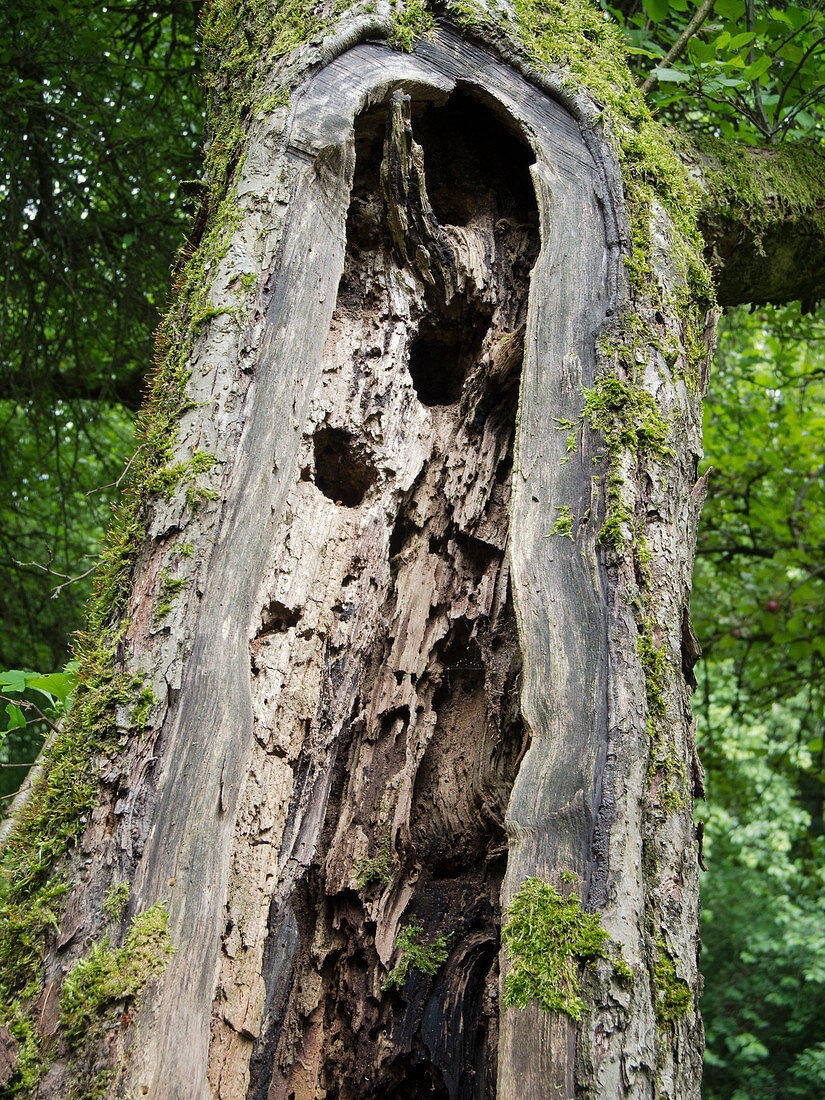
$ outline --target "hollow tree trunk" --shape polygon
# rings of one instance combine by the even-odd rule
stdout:
[[[73,886],[49,950],[35,1021],[53,1062],[33,1094],[63,1097],[104,1072],[107,1094],[169,1098],[410,1097],[493,1098],[697,1096],[702,1044],[697,1002],[697,850],[693,833],[689,696],[682,670],[695,522],[701,502],[698,390],[685,380],[684,317],[627,285],[628,223],[613,142],[596,105],[562,79],[531,72],[501,35],[466,37],[445,23],[418,40],[411,54],[389,48],[382,16],[353,16],[271,69],[246,129],[244,158],[230,173],[232,202],[208,267],[177,440],[147,511],[148,530],[132,574],[116,659],[154,690],[149,726],[105,758],[93,812],[65,867]],[[530,877],[580,897],[612,939],[609,954],[584,974],[583,1017],[504,1005],[503,910]],[[83,1043],[66,1034],[65,976],[105,933],[122,943],[133,920],[163,901],[173,952],[147,981],[107,999]],[[605,376],[634,395],[636,414],[668,426],[659,448],[615,447],[594,399]],[[655,277],[676,293],[684,275],[667,254],[668,226],[659,214]],[[396,946],[404,931],[444,947],[428,974]],[[122,920],[101,909],[105,890],[122,881],[132,885]],[[654,337],[627,340],[637,318]]]

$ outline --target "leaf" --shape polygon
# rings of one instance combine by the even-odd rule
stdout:
[[[753,41],[757,36],[755,32],[743,32],[731,38],[727,48],[735,52],[743,48],[741,47]]]
[[[739,87],[743,86],[745,82],[740,78],[719,77],[705,84],[704,87],[707,91],[720,91],[729,88]]]
[[[652,52],[650,50],[639,47],[629,46],[625,48],[628,54],[645,56],[651,60],[657,60],[662,56],[661,52]]]
[[[771,66],[772,59],[769,55],[764,54],[745,70],[743,74],[748,81],[754,81],[766,73]]]
[[[716,0],[714,7],[715,12],[722,17],[731,20],[736,20],[744,16],[745,10],[745,5],[744,0]]]
[[[26,728],[26,719],[22,710],[17,704],[12,703],[8,703],[5,708],[8,716],[7,730],[12,730],[16,728]]]
[[[688,54],[695,62],[700,63],[708,61],[715,58],[716,50],[713,43],[704,43],[700,39],[692,38],[688,45]]]
[[[652,21],[656,23],[662,22],[666,17],[670,8],[669,0],[643,0],[643,5],[645,10]]]
[[[64,673],[53,673],[28,678],[28,686],[43,692],[63,702],[76,685],[76,679]]]
[[[26,673],[20,670],[10,670],[5,672],[0,673],[0,687],[5,691],[18,693],[25,691],[26,685]]]
[[[690,77],[683,71],[667,67],[657,67],[652,71],[657,79],[664,82],[684,82],[689,81]]]

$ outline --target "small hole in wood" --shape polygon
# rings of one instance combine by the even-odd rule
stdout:
[[[448,345],[436,335],[421,334],[410,347],[409,370],[417,396],[424,405],[430,407],[453,405],[460,399],[466,372],[466,364],[460,364],[458,345]]]
[[[272,600],[268,606],[263,612],[261,628],[258,633],[258,637],[276,633],[283,633],[298,624],[301,616],[300,609],[290,608],[278,600]]]
[[[353,437],[340,429],[322,428],[314,436],[315,484],[327,498],[347,507],[354,507],[361,503],[377,476],[376,470],[366,458]]]

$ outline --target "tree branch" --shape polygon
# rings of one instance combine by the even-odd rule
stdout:
[[[724,305],[801,302],[806,310],[825,295],[825,156],[819,146],[803,142],[760,148],[712,138],[697,138],[683,146],[682,153],[702,191],[700,225],[716,277],[719,302]]]
[[[714,0],[703,0],[703,2],[670,50],[656,68],[667,67],[680,57],[684,51],[690,39],[699,29],[713,8]],[[649,75],[641,86],[640,91],[646,95],[658,80],[655,68]]]

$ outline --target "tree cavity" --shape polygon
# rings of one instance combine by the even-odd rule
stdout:
[[[499,109],[460,89],[441,105],[398,92],[356,120],[356,164],[347,222],[347,254],[324,360],[345,398],[326,412],[312,439],[312,461],[303,468],[323,495],[348,509],[369,500],[371,518],[355,532],[345,582],[329,599],[328,640],[317,650],[319,690],[301,711],[303,745],[291,765],[296,778],[284,832],[292,853],[310,852],[306,863],[283,861],[270,903],[268,940],[262,963],[267,1009],[252,1055],[249,1098],[324,1094],[331,1100],[440,1097],[458,1100],[495,1096],[500,890],[506,863],[505,810],[527,739],[519,710],[521,661],[506,556],[513,444],[530,275],[539,250],[538,215],[530,174],[531,152]],[[289,682],[288,662],[305,660],[273,636],[278,672],[267,672],[265,650],[255,652],[262,681]],[[260,705],[260,742],[289,717]],[[294,623],[275,605],[263,624],[275,633]],[[291,898],[301,896],[294,912],[317,914],[306,926],[296,926]],[[391,966],[404,980],[385,985]]]

